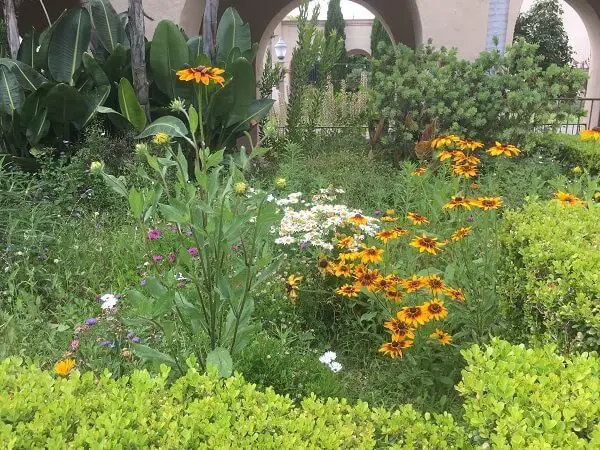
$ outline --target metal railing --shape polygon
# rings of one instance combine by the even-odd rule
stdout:
[[[555,116],[556,120],[552,123],[540,124],[541,130],[551,130],[558,133],[569,134],[577,134],[584,130],[600,127],[600,98],[587,98],[558,98],[553,100],[556,102],[556,111]],[[577,113],[583,111],[583,115]],[[564,117],[563,120],[558,118]]]

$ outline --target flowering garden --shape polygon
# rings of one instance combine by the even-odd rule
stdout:
[[[528,66],[524,72],[481,72],[479,64],[509,64],[502,59],[524,61],[530,49],[522,43],[505,55],[487,54],[469,68],[444,50],[426,52],[437,64],[439,86],[421,85],[418,103],[402,97],[402,79],[395,84],[398,94],[383,98],[377,83],[395,76],[374,64],[370,85],[360,87],[372,101],[359,116],[372,125],[369,140],[361,129],[323,132],[300,115],[295,130],[277,131],[270,98],[256,98],[252,45],[247,26],[234,10],[227,10],[219,26],[216,60],[204,54],[197,38],[187,39],[173,22],[161,21],[150,45],[151,109],[146,115],[127,77],[127,67],[105,66],[120,44],[84,53],[68,81],[59,77],[51,48],[29,65],[21,60],[0,61],[0,70],[16,103],[3,103],[3,145],[10,150],[0,158],[0,448],[426,448],[599,448],[600,437],[600,130],[585,130],[574,136],[551,133],[534,125],[540,115],[554,112],[547,91],[570,92],[582,75],[568,68]],[[529,85],[538,101],[533,112],[525,94],[470,106],[480,112],[473,119],[462,108],[443,108],[442,82],[451,66],[469,80],[516,86],[529,83],[532,70],[540,81]],[[57,105],[89,94],[98,101],[86,121],[57,115]],[[89,19],[86,9],[77,8],[60,18],[52,34]],[[398,45],[383,57],[399,65],[409,51]],[[39,132],[24,129],[18,121],[31,114]],[[165,47],[168,54],[170,70],[160,66]],[[333,102],[348,101],[345,92],[331,96]],[[426,80],[434,66],[427,65],[421,76]],[[221,39],[242,31],[240,40]],[[334,87],[306,86],[308,92]]]

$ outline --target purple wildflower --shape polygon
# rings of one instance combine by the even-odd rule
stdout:
[[[176,257],[175,253],[174,252],[170,252],[168,255],[168,258],[171,264],[175,263]]]
[[[375,210],[373,214],[375,215],[373,216],[377,216],[381,215],[382,211],[381,213],[381,210]]]
[[[161,262],[163,259],[164,258],[160,255],[153,255],[152,258],[155,263]]]
[[[112,341],[105,340],[100,342],[99,345],[103,347],[110,347],[110,348],[114,347],[114,342]]]
[[[161,235],[161,234],[160,230],[156,229],[150,229],[147,234],[147,236],[148,240],[152,241],[158,239]]]
[[[197,247],[191,247],[186,251],[191,255],[198,255],[199,252]]]
[[[86,320],[86,324],[90,326],[92,326],[96,324],[97,323],[97,319],[95,318],[90,318]]]
[[[136,336],[134,332],[130,331],[127,334],[127,339],[132,339]]]
[[[136,343],[136,344],[141,342],[141,339],[138,337],[136,336],[134,337],[130,340],[134,343]]]
[[[79,346],[79,341],[78,339],[74,339],[71,343],[71,346],[72,350],[76,350]]]
[[[304,250],[308,245],[308,243],[306,242],[301,242],[299,248],[300,246],[300,249]]]

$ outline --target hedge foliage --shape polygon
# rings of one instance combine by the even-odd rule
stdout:
[[[600,141],[596,140],[590,140],[584,141],[578,136],[560,134],[550,135],[543,135],[542,141],[540,145],[543,149],[549,151],[556,156],[569,162],[576,166],[589,169],[595,172],[600,171]]]
[[[488,444],[494,449],[585,449],[600,448],[600,358],[586,353],[570,358],[557,355],[555,346],[547,346],[543,348],[527,349],[523,345],[515,346],[504,341],[496,340],[483,351],[477,346],[462,352],[468,364],[463,373],[463,379],[457,388],[464,398],[465,417],[468,428],[474,429],[474,441]]]
[[[76,370],[64,379],[15,358],[0,362],[0,449],[58,448],[153,448],[176,449],[196,448],[361,449],[385,448],[400,449],[545,448],[600,448],[600,361],[597,356],[585,354],[570,359],[556,354],[553,347],[531,350],[495,338],[487,348],[473,347],[463,353],[469,365],[463,372],[463,380],[458,387],[465,399],[465,417],[457,421],[448,413],[436,415],[418,413],[410,406],[403,406],[394,411],[372,408],[360,402],[351,407],[345,400],[306,398],[298,405],[269,389],[261,392],[238,375],[224,380],[200,374],[191,368],[185,376],[170,384],[168,369],[163,368],[160,375],[154,377],[144,370],[116,380],[107,372],[97,379],[90,371],[82,375]]]
[[[517,332],[522,335],[527,335],[532,342],[557,342],[562,351],[581,350],[598,350],[600,346],[600,203],[587,206],[563,207],[556,201],[545,202],[531,201],[520,211],[506,213],[501,241],[504,249],[503,292],[504,306]]]

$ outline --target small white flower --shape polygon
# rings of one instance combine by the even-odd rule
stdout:
[[[334,361],[337,357],[336,353],[332,351],[326,351],[319,359],[319,361],[324,364],[329,364]]]
[[[17,256],[22,256],[25,254],[21,251],[19,251],[14,254]]]
[[[332,362],[328,364],[329,368],[335,373],[336,373],[342,370],[342,365],[338,362],[336,361],[332,361]]]
[[[100,297],[100,301],[102,302],[101,308],[105,310],[107,309],[111,309],[115,308],[118,302],[118,298],[115,295],[111,294],[105,294]]]
[[[55,259],[52,261],[56,264],[60,263],[59,262],[59,259]]]

